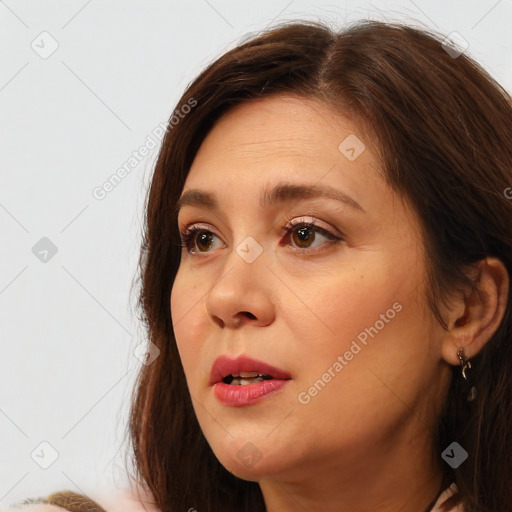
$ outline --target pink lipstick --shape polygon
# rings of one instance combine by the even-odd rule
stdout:
[[[227,356],[220,356],[213,365],[210,376],[210,384],[217,399],[225,405],[239,407],[254,404],[282,389],[291,378],[290,374],[267,363],[253,359],[247,356],[243,356],[233,359]]]

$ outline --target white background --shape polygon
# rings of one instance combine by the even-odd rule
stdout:
[[[244,34],[264,28],[274,22],[300,18],[327,20],[340,25],[365,17],[394,21],[406,19],[448,34],[456,30],[469,44],[468,50],[508,91],[512,91],[512,0],[466,1],[339,2],[335,5],[320,2],[195,0],[186,2],[81,0],[60,2],[7,0],[0,3],[0,65],[1,141],[0,224],[2,233],[0,286],[1,336],[0,373],[0,509],[25,498],[67,489],[94,495],[126,484],[123,468],[124,454],[123,436],[131,389],[140,363],[132,352],[145,337],[135,315],[136,289],[129,295],[136,270],[142,221],[142,204],[157,153],[155,148],[101,201],[91,191],[101,185],[141,147],[155,128],[168,119],[187,84],[213,59],[233,46]],[[33,254],[32,247],[43,237],[49,238],[59,251],[44,264]],[[51,42],[44,30],[59,44],[57,50],[45,60],[31,48],[32,42],[49,50]],[[43,464],[51,461],[52,449],[39,443],[45,441],[55,449],[59,456],[47,470],[39,466],[30,455]]]

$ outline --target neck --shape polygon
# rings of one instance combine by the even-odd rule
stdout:
[[[368,512],[378,510],[382,512],[414,512],[430,510],[429,506],[436,497],[442,483],[442,469],[439,457],[433,456],[431,451],[425,451],[420,457],[413,447],[429,445],[420,441],[420,435],[411,442],[402,444],[402,448],[391,452],[381,447],[386,444],[374,445],[363,452],[367,455],[362,457],[361,452],[332,454],[321,462],[315,461],[304,465],[308,470],[301,475],[268,475],[259,482],[265,502],[267,512],[294,512],[298,511],[319,512]]]

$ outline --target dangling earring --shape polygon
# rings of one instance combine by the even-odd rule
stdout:
[[[468,381],[468,379],[465,372],[469,368],[471,368],[471,364],[469,360],[465,361],[464,351],[463,348],[459,348],[457,354],[460,361],[462,377],[467,381]]]
[[[465,356],[463,348],[459,348],[457,354],[460,361],[461,371],[462,377],[469,383],[468,377],[466,373],[471,367],[470,361],[465,359]],[[472,385],[466,399],[470,402],[474,400],[476,396],[476,387]]]

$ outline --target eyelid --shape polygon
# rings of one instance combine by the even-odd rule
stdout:
[[[211,225],[207,223],[199,222],[193,222],[182,228],[178,226],[180,240],[177,245],[183,249],[185,249],[187,253],[193,256],[197,256],[202,257],[208,256],[211,251],[208,251],[204,253],[189,250],[189,245],[190,241],[194,241],[195,234],[200,231],[205,231],[209,232],[213,234],[218,238],[222,240],[220,236],[216,232],[215,228]]]
[[[211,225],[207,223],[199,222],[192,222],[183,228],[183,232],[188,232],[192,230],[201,230],[210,231],[214,233],[215,233],[215,228]]]
[[[333,237],[337,237],[344,238],[344,234],[337,229],[320,221],[316,218],[312,217],[303,216],[291,219],[285,218],[287,223],[282,229],[283,232],[287,232],[290,230],[287,228],[294,228],[303,224],[309,225],[319,229],[325,232]]]
[[[330,245],[334,245],[336,242],[340,242],[345,239],[345,235],[336,228],[319,223],[317,218],[303,216],[294,218],[291,220],[285,217],[286,223],[281,229],[281,236],[289,236],[294,229],[301,226],[305,226],[309,228],[330,240]],[[189,242],[194,240],[195,234],[200,231],[206,231],[211,233],[222,240],[222,239],[216,232],[215,228],[211,224],[200,222],[192,222],[183,228],[179,228],[181,241],[180,246],[185,247],[188,253],[193,255],[206,256],[212,251],[203,252],[189,251]],[[315,248],[299,248],[291,246],[292,250],[299,253],[313,253],[322,250],[323,245]],[[280,243],[280,245],[288,246],[290,243]]]
[[[183,228],[183,232],[180,228],[179,230],[181,238],[186,238],[190,234],[194,235],[197,231],[205,231],[210,232],[220,239],[223,240],[217,232],[215,228],[210,224],[202,222],[193,222]]]

